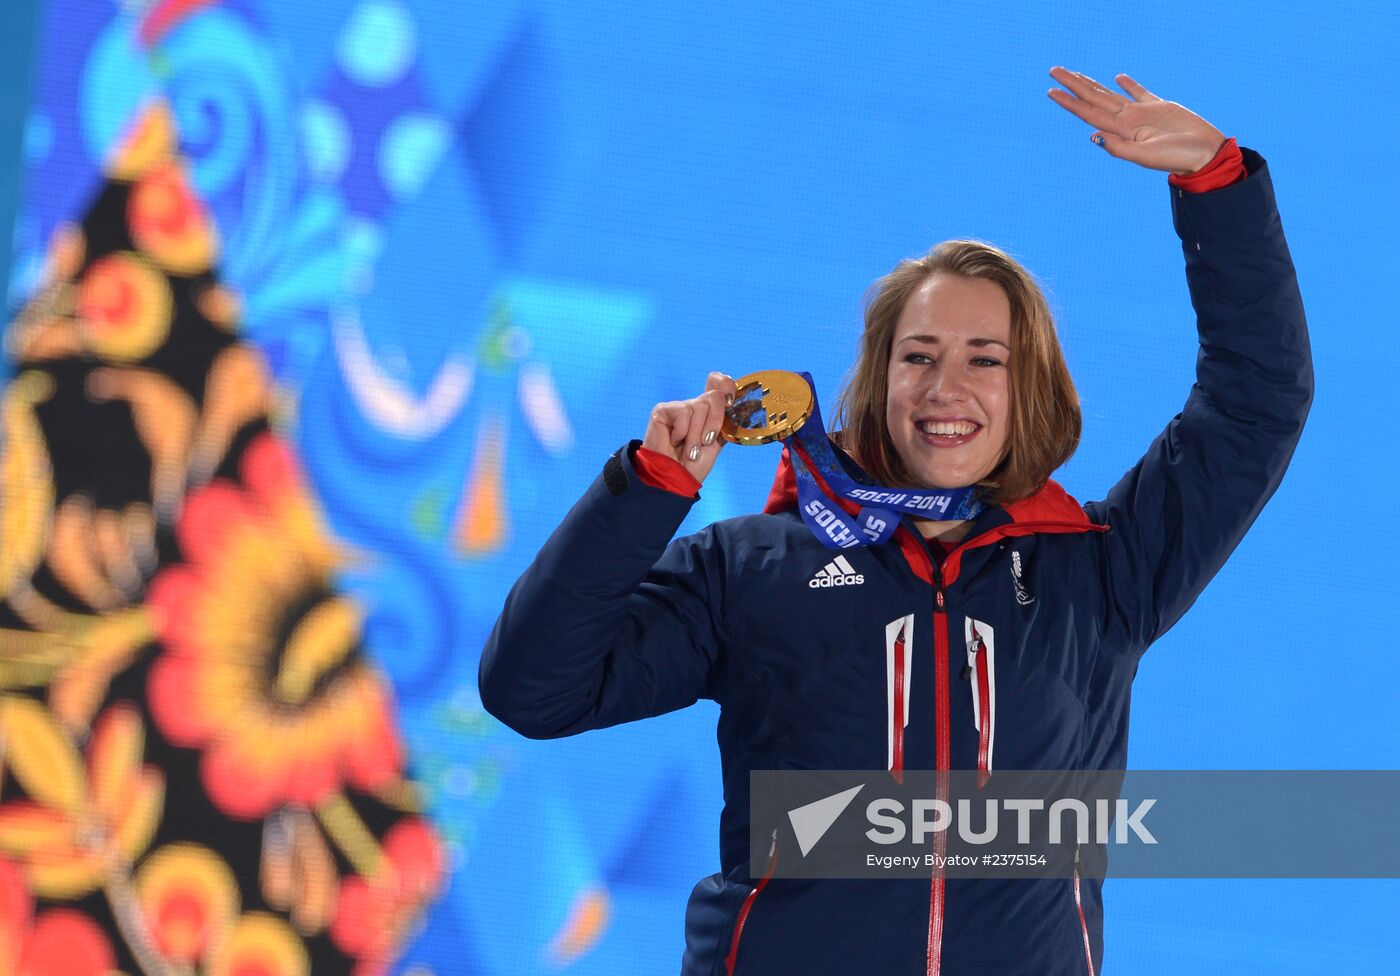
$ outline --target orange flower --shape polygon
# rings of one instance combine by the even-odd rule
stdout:
[[[144,174],[134,186],[128,201],[128,225],[135,243],[159,265],[173,274],[189,275],[208,270],[216,255],[217,246],[211,223],[198,198],[191,192],[181,165],[168,161]]]
[[[281,919],[267,913],[249,913],[239,918],[228,934],[215,949],[206,970],[207,976],[308,976],[311,967],[304,944]]]
[[[95,723],[84,762],[47,711],[36,702],[13,696],[0,701],[0,726],[8,745],[7,759],[19,783],[33,799],[0,804],[0,853],[21,863],[28,886],[42,897],[58,900],[79,898],[103,886],[111,871],[132,863],[149,845],[160,821],[164,800],[164,777],[157,768],[142,764],[144,738],[137,709],[128,705],[112,706]]]
[[[161,573],[152,583],[148,596],[167,652],[152,667],[147,690],[154,720],[174,745],[202,749],[201,777],[215,805],[231,817],[254,820],[288,803],[312,807],[348,785],[369,793],[393,785],[401,775],[403,752],[388,687],[356,654],[361,628],[361,610],[350,600],[329,592],[329,574],[340,559],[305,491],[289,450],[272,435],[263,435],[247,447],[241,471],[243,486],[219,480],[189,495],[176,531],[187,562]]]
[[[407,817],[394,825],[385,835],[377,871],[369,878],[354,874],[342,881],[338,910],[330,931],[332,942],[346,954],[359,958],[355,976],[379,976],[396,957],[409,923],[437,894],[444,868],[441,846],[434,831],[421,818]]]
[[[115,969],[116,961],[110,942],[100,928],[87,916],[70,909],[47,910],[34,919],[32,900],[24,885],[20,870],[10,862],[0,859],[0,973],[22,976],[107,976]]]
[[[78,911],[69,909],[53,909],[40,914],[28,935],[18,967],[19,976],[109,976],[116,967],[115,955],[108,938],[96,923]]]
[[[135,891],[146,925],[158,949],[167,960],[180,963],[193,963],[201,959],[214,940],[221,936],[240,908],[237,883],[232,871],[222,858],[206,847],[191,843],[175,843],[159,848],[143,863],[134,880]]]
[[[85,342],[94,353],[113,362],[132,363],[146,358],[165,342],[172,322],[173,301],[168,280],[144,258],[132,252],[116,252],[96,260],[88,269],[79,286],[78,317]]]

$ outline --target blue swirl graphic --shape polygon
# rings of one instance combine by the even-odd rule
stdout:
[[[160,51],[167,67],[166,85],[193,164],[196,187],[214,207],[225,235],[224,273],[234,285],[242,285],[266,253],[276,253],[276,234],[293,204],[298,160],[292,93],[266,38],[255,35],[244,21],[226,11],[214,10],[199,14],[173,32]]]

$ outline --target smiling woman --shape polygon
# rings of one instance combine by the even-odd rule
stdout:
[[[1044,296],[1030,274],[1000,249],[972,240],[947,241],[880,280],[867,307],[860,352],[840,406],[831,467],[800,461],[828,445],[796,438],[785,451],[765,512],[722,521],[671,542],[721,449],[717,431],[739,389],[727,374],[711,373],[701,396],[654,406],[643,439],[619,449],[516,584],[481,655],[481,703],[522,735],[549,739],[668,712],[707,697],[721,704],[718,736],[725,776],[719,872],[695,886],[686,915],[685,975],[830,973],[837,959],[848,972],[1096,974],[1103,963],[1102,873],[1082,873],[1076,845],[1072,876],[948,878],[936,858],[924,878],[805,879],[779,869],[804,856],[787,820],[749,805],[753,770],[873,770],[902,782],[905,770],[976,770],[979,787],[1001,770],[1124,770],[1127,758],[1129,690],[1141,656],[1195,602],[1279,484],[1312,401],[1312,371],[1302,304],[1264,161],[1191,112],[1119,76],[1131,100],[1057,67],[1058,103],[1097,128],[1095,142],[1112,155],[1171,173],[1172,204],[1200,334],[1197,380],[1182,410],[1102,501],[1081,505],[1049,477],[1077,448],[1081,412]],[[920,496],[891,535],[820,534],[821,516],[861,515],[852,500]],[[978,502],[934,509],[921,503],[954,488]],[[1098,864],[1103,851],[1085,843],[1086,864]],[[837,477],[876,482],[851,491]],[[941,832],[932,853],[947,853]]]
[[[1059,345],[1048,303],[1031,274],[1002,250],[978,241],[956,240],[941,243],[921,259],[903,261],[874,287],[867,309],[859,356],[837,408],[843,446],[879,484],[952,488],[976,484],[985,500],[1006,503],[1028,496],[1075,452],[1081,428],[1078,399]],[[925,537],[957,535],[960,527],[923,520],[915,523]],[[938,423],[963,425],[938,428]]]

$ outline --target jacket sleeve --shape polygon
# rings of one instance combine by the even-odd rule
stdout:
[[[723,593],[713,527],[667,545],[695,500],[644,483],[631,464],[637,441],[610,457],[603,471],[569,513],[513,587],[481,654],[478,685],[485,709],[514,730],[531,738],[555,738],[668,712],[714,695],[715,673],[723,640],[718,613]]]
[[[1301,434],[1313,395],[1313,372],[1303,305],[1264,159],[1245,148],[1246,180],[1202,195],[1171,187],[1172,217],[1185,254],[1187,280],[1198,324],[1197,380],[1183,408],[1103,501],[1085,506],[1091,520],[1111,527],[1098,540],[1110,624],[1124,628],[1129,650],[1140,654],[1184,614],[1241,540],[1279,484]]]

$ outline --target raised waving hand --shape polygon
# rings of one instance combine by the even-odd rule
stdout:
[[[1125,73],[1116,75],[1115,80],[1129,98],[1112,91],[1086,75],[1057,66],[1050,69],[1050,76],[1068,89],[1049,89],[1048,94],[1052,100],[1094,128],[1091,138],[1113,156],[1131,161],[1147,168],[1182,174],[1195,172],[1209,164],[1226,139],[1221,131],[1182,105],[1161,99]]]

